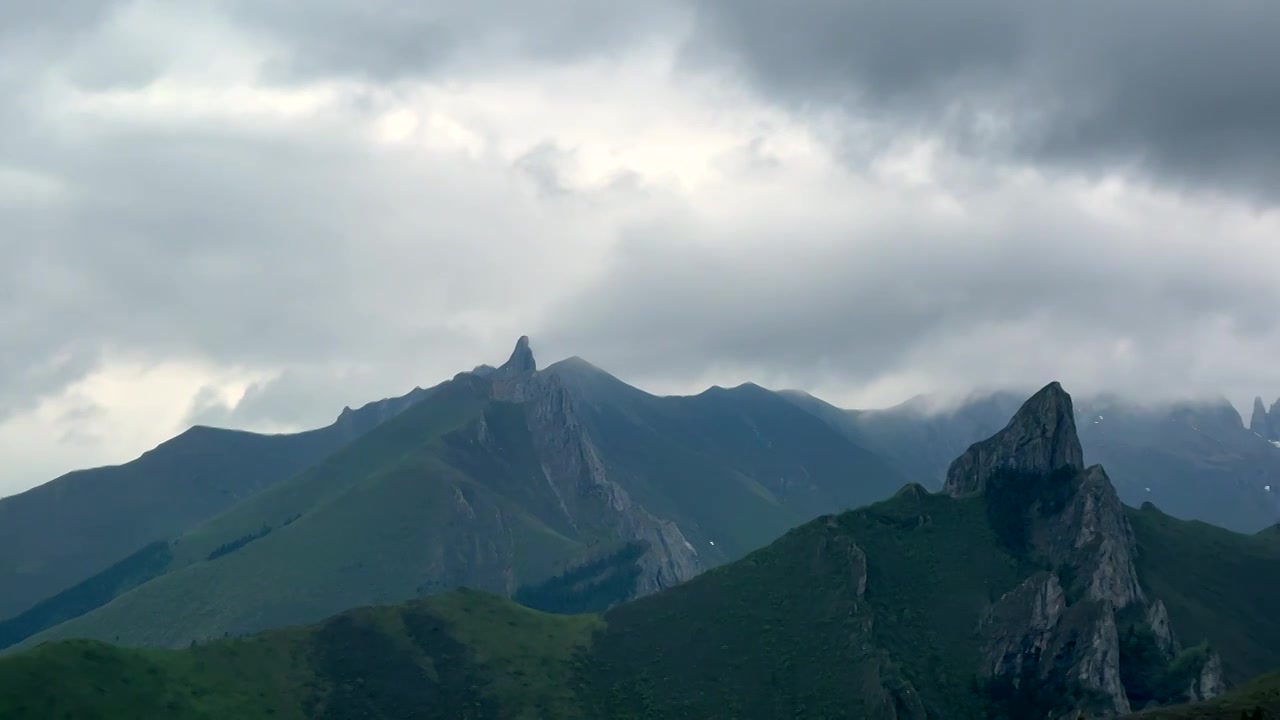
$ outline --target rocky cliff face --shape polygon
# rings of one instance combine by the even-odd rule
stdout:
[[[1083,578],[1085,599],[1109,603],[1114,609],[1122,609],[1133,603],[1144,601],[1134,564],[1135,544],[1133,533],[1116,492],[1102,467],[1095,465],[1078,474],[1071,480],[1072,488],[1070,499],[1060,513],[1044,518],[1034,533],[1035,545],[1041,554],[1056,565],[1070,567],[1077,578]]]
[[[950,465],[943,490],[954,497],[982,492],[993,474],[999,471],[1018,471],[1046,475],[1062,468],[1083,468],[1083,453],[1077,433],[1071,397],[1055,381],[1027,400],[1002,431],[988,439],[974,444]]]
[[[1255,397],[1250,425],[1250,430],[1268,441],[1280,441],[1280,400],[1276,401],[1271,407],[1270,411],[1265,407],[1261,397]]]
[[[1200,702],[1212,699],[1223,693],[1226,689],[1223,674],[1221,657],[1216,653],[1211,653],[1197,675],[1191,682],[1186,692],[1189,702]]]
[[[1051,383],[1026,402],[1002,432],[971,447],[953,463],[947,477],[946,492],[956,497],[982,493],[990,511],[1020,515],[998,520],[1026,525],[1026,545],[1018,549],[1043,566],[1056,569],[1037,573],[995,602],[978,629],[988,639],[984,663],[991,678],[1012,678],[1015,683],[1061,681],[1084,691],[1077,707],[1069,708],[1109,716],[1132,710],[1120,674],[1120,651],[1117,612],[1136,605],[1160,648],[1170,659],[1178,649],[1163,602],[1148,600],[1140,585],[1135,567],[1136,541],[1115,489],[1101,466],[1085,467],[1075,424],[1071,399],[1058,383]],[[1197,678],[1188,692],[1221,692],[1221,672],[1206,662],[1203,679]]]
[[[583,421],[579,406],[580,400],[559,374],[539,373],[527,337],[521,337],[508,362],[486,376],[492,378],[494,399],[520,403],[524,406],[526,421],[547,487],[564,516],[565,521],[582,536],[645,541],[650,549],[639,560],[641,571],[637,591],[643,594],[688,580],[703,569],[696,552],[675,523],[657,516],[635,501],[624,487],[610,476],[607,462]]]

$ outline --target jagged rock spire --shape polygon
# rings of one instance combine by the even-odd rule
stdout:
[[[950,495],[961,496],[983,491],[991,475],[1000,470],[1014,470],[1047,474],[1065,467],[1084,470],[1083,453],[1076,427],[1072,400],[1057,381],[1046,386],[1025,402],[1003,430],[988,439],[974,444],[950,465],[943,491]]]
[[[508,374],[521,374],[536,371],[538,366],[531,350],[528,336],[521,336],[518,340],[514,349],[508,360],[498,370]]]
[[[1136,541],[1114,487],[1100,464],[1085,469],[1070,396],[1054,381],[1026,401],[1002,432],[971,446],[949,469],[945,490],[954,496],[982,493],[1001,527],[1022,527],[1026,544],[1007,546],[1055,572],[1039,572],[992,605],[981,626],[988,639],[987,672],[1017,680],[1031,672],[1043,679],[1055,673],[1093,692],[1080,699],[1072,708],[1107,717],[1126,714],[1132,709],[1119,673],[1120,645],[1116,612],[1133,605],[1148,616],[1154,634],[1168,653],[1176,646],[1163,606],[1150,605],[1139,583],[1134,560]],[[1012,485],[998,485],[997,474],[1008,469],[1028,477],[1015,479],[1034,495],[1007,491]],[[1040,654],[1054,660],[1049,665],[1025,661]],[[1053,487],[1042,485],[1048,475]]]
[[[1270,414],[1267,410],[1261,397],[1255,397],[1250,425],[1250,430],[1265,439],[1271,441],[1280,440],[1280,417],[1277,417],[1277,406],[1280,405],[1280,400],[1273,404]]]

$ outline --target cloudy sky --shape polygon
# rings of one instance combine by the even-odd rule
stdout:
[[[930,4],[879,0],[654,0],[640,4],[584,0],[183,0],[6,0],[0,14],[0,496],[82,466],[127,460],[195,421],[273,431],[321,425],[350,405],[435,383],[477,363],[502,361],[518,334],[529,334],[543,363],[576,353],[653,392],[684,392],[745,381],[804,388],[849,406],[889,405],[918,392],[958,393],[977,386],[1027,386],[1058,378],[1074,393],[1113,390],[1147,398],[1222,393],[1237,402],[1280,395],[1280,42],[1280,4],[1269,0],[1081,0],[1071,3],[977,0]]]

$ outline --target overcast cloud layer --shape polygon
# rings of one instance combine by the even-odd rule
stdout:
[[[1047,4],[989,0],[943,3],[710,0],[615,5],[588,0],[173,2],[19,0],[0,4],[0,373],[0,496],[80,466],[125,461],[195,421],[275,431],[326,424],[341,408],[437,382],[478,363],[501,361],[518,335],[529,333],[543,363],[576,353],[653,392],[693,392],[713,383],[803,387],[845,405],[886,405],[916,393],[1063,382],[1072,392],[1116,391],[1143,398],[1225,394],[1236,402],[1280,394],[1280,155],[1280,5],[1262,0],[1219,3],[1160,0]]]

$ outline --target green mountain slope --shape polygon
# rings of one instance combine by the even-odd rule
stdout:
[[[551,616],[475,591],[454,592],[398,607],[350,612],[310,628],[223,640],[182,651],[126,650],[73,642],[50,644],[0,661],[0,715],[47,717],[169,706],[173,717],[307,717],[920,718],[1108,717],[1147,707],[1201,700],[1280,662],[1280,622],[1266,601],[1280,580],[1272,534],[1247,536],[1120,505],[1103,469],[1084,466],[1068,396],[1053,384],[1024,404],[1002,432],[970,448],[951,465],[944,494],[909,485],[886,501],[804,524],[762,549],[668,589],[614,607],[600,615]],[[584,575],[617,569],[609,555]]]
[[[1280,673],[1273,673],[1257,679],[1238,689],[1207,702],[1190,705],[1157,709],[1135,715],[1135,720],[1271,720],[1280,717]]]
[[[802,526],[769,547],[672,590],[620,606],[606,614],[607,630],[598,636],[586,672],[595,717],[895,717],[967,717],[986,706],[973,681],[980,656],[972,635],[985,609],[1029,572],[1019,559],[999,549],[980,502],[925,494],[919,486],[910,486],[890,501]]]
[[[365,433],[429,393],[418,389],[405,396],[372,403],[356,411],[346,410],[334,424],[321,429],[290,435],[266,435],[196,426],[127,464],[73,472],[20,494],[0,499],[0,620],[9,618],[97,573],[154,542],[168,540],[250,496],[298,472]]]
[[[1036,569],[1001,548],[981,499],[929,495],[912,485],[887,502],[805,525],[766,548],[673,589],[619,606],[604,615],[559,616],[537,613],[484,593],[459,591],[393,608],[354,611],[315,627],[216,641],[183,651],[131,650],[77,641],[54,643],[0,661],[0,715],[13,718],[86,717],[352,717],[462,717],[761,718],[796,717],[941,718],[1024,717],[996,702],[977,676],[983,651],[974,631],[994,602]],[[1160,717],[1225,717],[1177,712]],[[1227,699],[1212,708],[1238,706]]]
[[[310,622],[354,606],[398,602],[461,585],[508,596],[535,597],[546,610],[592,610],[675,584],[766,544],[804,520],[890,495],[903,482],[900,475],[818,419],[760,387],[718,389],[690,398],[660,398],[643,393],[576,358],[538,372],[524,339],[504,367],[461,374],[403,413],[299,475],[254,496],[169,543],[162,573],[137,586],[102,583],[128,590],[107,604],[26,640],[25,646],[56,638],[86,637],[132,645],[185,646],[189,641]],[[608,572],[592,581],[591,591],[553,592],[562,575],[604,562]]]
[[[597,618],[544,615],[489,595],[464,591],[394,608],[373,608],[349,612],[312,627],[273,632],[251,638],[216,641],[184,650],[127,650],[87,640],[50,644],[14,657],[0,658],[0,716],[10,720],[46,720],[66,718],[201,720],[239,719],[318,720],[433,718],[448,719],[584,717],[571,687],[575,656],[586,646],[599,622]]]
[[[1194,641],[1206,640],[1221,653],[1227,680],[1238,683],[1280,666],[1280,616],[1276,594],[1280,589],[1280,536],[1266,531],[1252,536],[1235,533],[1200,522],[1177,520],[1146,504],[1139,510],[1127,510],[1138,540],[1137,567],[1146,587],[1166,604],[1172,624],[1183,636]]]

